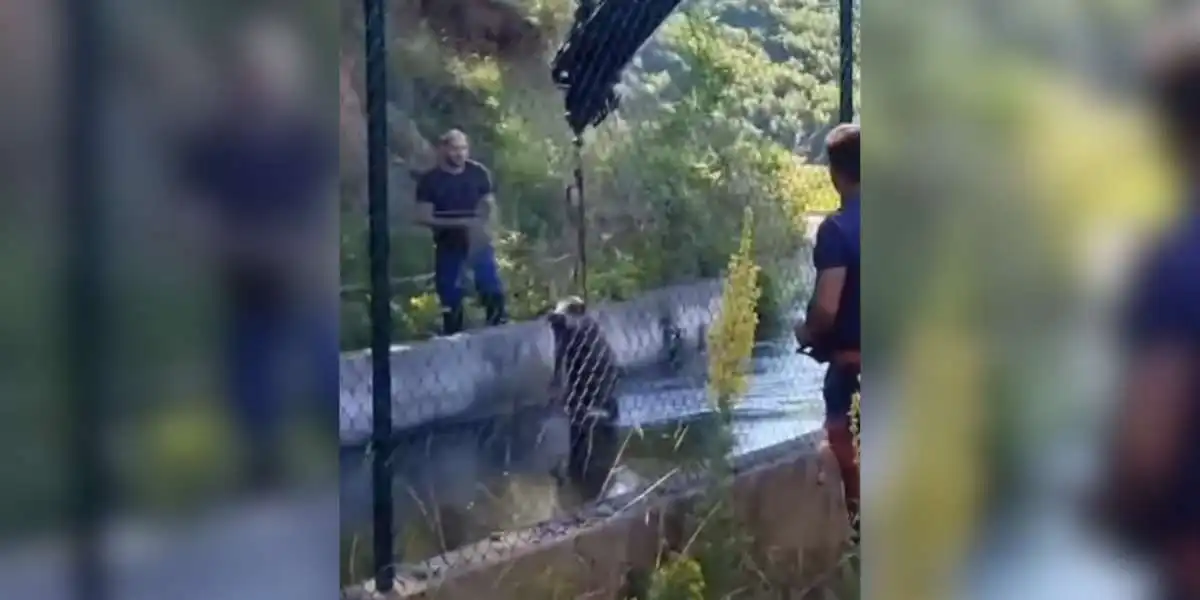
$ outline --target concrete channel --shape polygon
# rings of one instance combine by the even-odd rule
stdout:
[[[653,564],[655,523],[677,518],[707,485],[676,468],[690,459],[688,445],[709,436],[704,361],[705,339],[721,308],[721,281],[711,280],[660,289],[632,301],[595,307],[594,312],[632,382],[620,392],[624,453],[614,468],[613,484],[599,500],[569,503],[548,473],[567,452],[561,420],[543,411],[553,365],[551,332],[544,323],[519,323],[392,349],[393,427],[399,433],[395,456],[399,495],[394,511],[403,536],[425,526],[429,513],[439,514],[439,526],[427,532],[442,543],[404,556],[398,597],[429,598],[528,597],[614,597],[624,573]],[[822,470],[819,389],[822,370],[785,341],[756,347],[750,388],[735,420],[736,503],[777,571],[798,586],[828,570],[841,550],[846,533],[837,481],[818,486],[816,473]],[[343,549],[352,535],[355,548],[369,547],[370,480],[364,455],[354,449],[371,436],[370,357],[365,351],[343,355],[341,401]],[[563,590],[550,595],[540,588],[549,569]],[[348,595],[372,596],[368,585],[348,588]],[[447,544],[446,521],[457,532]],[[822,216],[810,218],[811,237]]]

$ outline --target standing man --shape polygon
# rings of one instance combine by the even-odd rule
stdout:
[[[1200,288],[1200,29],[1200,10],[1191,6],[1184,15],[1173,14],[1166,29],[1154,31],[1159,46],[1151,64],[1150,89],[1185,196],[1180,217],[1153,245],[1134,280],[1125,321],[1125,370],[1120,409],[1115,422],[1115,437],[1105,505],[1108,523],[1130,547],[1157,563],[1160,599],[1181,600],[1200,598],[1200,435]]]
[[[818,229],[813,257],[817,275],[814,294],[805,321],[796,327],[796,337],[803,350],[808,348],[817,360],[829,363],[824,385],[824,396],[826,407],[826,428],[830,446],[837,458],[845,488],[845,495],[851,519],[856,525],[859,505],[859,474],[849,417],[853,396],[859,392],[861,368],[860,339],[860,260],[861,256],[860,157],[860,127],[856,124],[841,124],[826,137],[827,151],[832,182],[842,201],[840,209],[822,222]]]
[[[321,123],[319,106],[312,104],[311,66],[298,28],[281,14],[267,12],[253,15],[236,30],[222,57],[224,94],[214,113],[184,139],[180,167],[187,212],[197,215],[198,230],[207,235],[224,307],[225,366],[230,407],[248,453],[246,484],[254,490],[267,490],[279,484],[284,476],[283,436],[286,416],[296,393],[316,401],[321,425],[335,423],[338,392],[337,286],[335,190],[337,179],[336,137]],[[287,373],[287,359],[303,357],[308,368],[293,376]]]
[[[466,134],[454,128],[439,138],[439,164],[419,178],[417,189],[417,223],[432,229],[435,248],[435,286],[443,310],[443,335],[454,335],[464,328],[462,277],[464,268],[472,269],[475,283],[489,325],[499,325],[506,321],[504,291],[489,233],[496,214],[493,182],[489,171],[481,164],[469,159],[469,144]]]

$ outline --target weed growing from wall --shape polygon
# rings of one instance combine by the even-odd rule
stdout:
[[[709,335],[709,395],[716,411],[728,423],[732,416],[732,408],[748,387],[748,374],[758,321],[757,306],[762,291],[759,279],[760,270],[754,260],[753,211],[746,207],[739,249],[730,258],[722,298],[722,308]]]
[[[733,511],[731,499],[733,479],[730,457],[734,440],[732,434],[733,409],[747,389],[750,364],[758,323],[757,307],[762,290],[759,278],[760,270],[754,259],[753,212],[749,207],[744,212],[743,230],[738,250],[731,256],[724,286],[722,309],[709,335],[709,398],[721,425],[708,445],[705,465],[714,477],[714,488],[696,508],[689,523],[690,537],[659,566],[643,598],[647,600],[699,600],[729,597],[749,587],[747,574],[758,571],[750,561],[751,539]]]
[[[855,453],[855,463],[861,465],[861,394],[855,394],[852,400],[852,404],[850,414],[850,425]]]

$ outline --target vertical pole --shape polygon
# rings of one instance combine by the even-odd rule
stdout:
[[[574,140],[575,154],[575,164],[574,177],[577,194],[577,243],[578,259],[577,282],[580,294],[585,303],[589,303],[587,275],[588,264],[587,259],[587,226],[583,166],[583,145],[582,134],[576,136]]]
[[[840,72],[839,83],[839,122],[845,123],[853,121],[854,117],[854,27],[854,0],[839,0],[840,4],[839,17]]]
[[[67,112],[62,142],[66,155],[66,259],[63,295],[66,309],[64,333],[68,398],[71,405],[69,455],[76,466],[71,502],[71,519],[74,535],[73,566],[79,599],[104,600],[111,596],[103,558],[103,520],[108,507],[107,472],[102,443],[107,425],[105,411],[111,391],[103,359],[105,342],[110,338],[103,261],[103,189],[97,163],[102,91],[97,77],[104,67],[95,63],[102,52],[98,3],[87,0],[71,0],[67,3],[66,64]]]
[[[381,593],[390,592],[394,588],[395,570],[391,455],[392,419],[390,354],[392,321],[389,270],[388,183],[388,130],[386,110],[386,69],[385,26],[383,0],[363,0],[366,28],[365,35],[366,57],[366,94],[368,129],[368,172],[370,295],[372,375],[373,437],[372,445],[373,526],[373,548],[376,590]]]

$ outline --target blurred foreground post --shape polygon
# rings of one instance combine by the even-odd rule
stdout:
[[[66,259],[63,295],[66,311],[64,328],[66,391],[69,407],[69,458],[72,462],[69,479],[74,483],[69,492],[70,519],[74,537],[73,576],[79,600],[104,600],[109,596],[103,561],[103,529],[108,493],[102,437],[105,433],[105,414],[111,390],[103,362],[105,344],[109,337],[103,261],[104,241],[101,236],[104,225],[102,182],[98,171],[97,146],[102,115],[98,77],[105,65],[95,63],[101,49],[97,2],[74,0],[66,3],[67,39],[67,113],[62,142],[66,155]]]
[[[853,122],[854,117],[854,95],[853,91],[854,75],[854,0],[839,0],[839,35],[840,57],[839,94],[839,123]]]
[[[383,0],[363,0],[365,14],[366,86],[368,133],[368,192],[370,277],[373,432],[372,455],[373,519],[373,547],[376,591],[383,593],[391,591],[394,584],[392,481],[390,449],[392,429],[390,352],[391,338],[391,297],[389,276],[388,187],[388,132],[386,110],[386,60]]]

